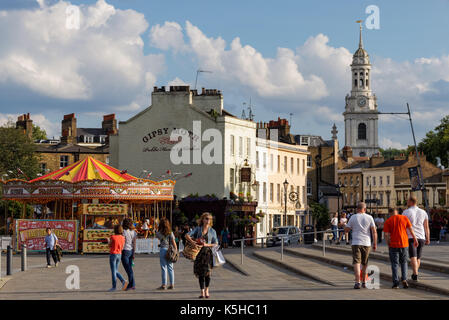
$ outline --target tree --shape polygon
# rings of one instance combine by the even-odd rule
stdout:
[[[315,202],[310,202],[310,207],[312,211],[312,216],[314,219],[316,223],[316,230],[325,230],[329,227],[330,221],[330,215],[329,210],[325,205]]]
[[[402,154],[407,155],[407,150],[405,149],[398,149],[394,148],[382,149],[381,147],[380,151],[381,155],[386,159],[392,159],[396,156],[400,156]]]
[[[427,132],[426,136],[418,145],[418,150],[426,155],[427,160],[431,161],[434,165],[438,164],[436,158],[439,157],[442,163],[445,167],[449,167],[449,115],[443,118],[438,126],[433,130]]]
[[[38,126],[33,124],[32,139],[33,141],[40,140],[46,140],[47,138],[47,136],[46,131]]]
[[[39,170],[39,159],[35,152],[35,146],[31,140],[19,129],[17,129],[10,123],[0,127],[0,175],[9,179],[15,178],[22,179],[31,179],[36,177]],[[23,175],[20,171],[24,173]]]

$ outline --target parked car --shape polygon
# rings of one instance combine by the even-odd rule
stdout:
[[[300,229],[294,226],[285,226],[283,227],[277,227],[273,228],[271,232],[267,235],[272,236],[274,236],[272,238],[268,238],[267,242],[267,246],[274,246],[279,244],[280,246],[282,238],[284,241],[284,245],[296,244],[299,242],[300,238]]]

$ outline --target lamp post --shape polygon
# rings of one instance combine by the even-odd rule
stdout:
[[[340,221],[340,201],[341,191],[340,191],[343,186],[344,186],[341,182],[340,180],[336,186],[337,192],[337,200],[338,204],[337,205],[337,209],[338,221]]]
[[[289,183],[288,182],[286,178],[284,182],[283,181],[284,189],[284,226],[288,225],[287,224],[287,192]]]

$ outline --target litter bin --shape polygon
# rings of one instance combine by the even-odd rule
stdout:
[[[308,234],[304,234],[303,236],[305,245],[306,244],[313,244],[314,242],[314,234],[310,232],[314,232],[314,228],[313,225],[305,225],[303,229],[303,233],[310,233]]]

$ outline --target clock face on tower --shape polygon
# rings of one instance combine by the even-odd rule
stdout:
[[[361,107],[365,107],[366,105],[367,100],[366,99],[365,97],[359,97],[357,100],[358,106]]]

